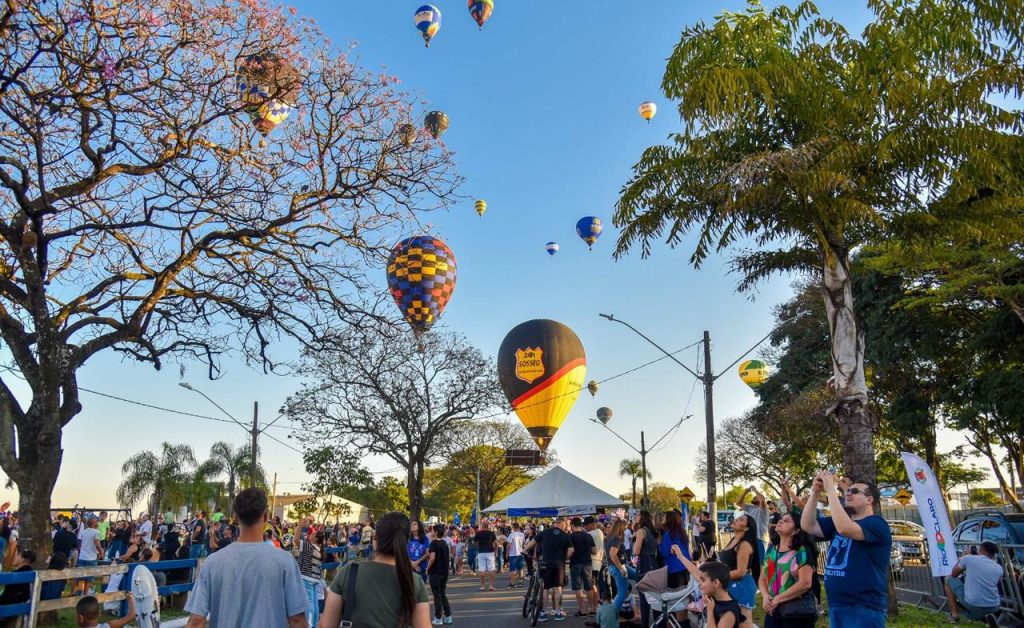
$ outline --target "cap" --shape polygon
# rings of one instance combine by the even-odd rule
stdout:
[[[598,521],[592,516],[586,516],[583,520],[583,525],[588,525],[596,523]]]

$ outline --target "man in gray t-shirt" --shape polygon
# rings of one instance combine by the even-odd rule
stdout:
[[[757,525],[757,534],[762,543],[761,552],[762,558],[769,541],[769,531],[768,527],[769,519],[769,513],[767,507],[767,501],[764,495],[754,486],[750,486],[740,495],[735,504],[738,508],[742,509],[744,513],[752,517]],[[751,504],[743,504],[746,498],[749,493],[754,493],[754,497]]]
[[[236,541],[207,558],[200,569],[193,589],[184,608],[189,613],[188,628],[203,628],[208,615],[210,628],[259,627],[276,628],[286,625],[290,628],[308,628],[306,613],[308,602],[297,563],[289,553],[263,542],[263,529],[267,519],[267,496],[261,489],[251,488],[242,491],[235,499],[234,512],[241,524],[241,531]]]

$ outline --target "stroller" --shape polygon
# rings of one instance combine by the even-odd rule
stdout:
[[[681,628],[681,624],[675,617],[675,613],[688,612],[691,626],[702,628],[706,626],[703,613],[694,613],[692,609],[702,601],[699,585],[695,578],[691,578],[688,584],[680,588],[670,590],[667,585],[668,575],[667,566],[646,573],[634,588],[640,595],[644,595],[651,609],[660,613],[650,627]]]

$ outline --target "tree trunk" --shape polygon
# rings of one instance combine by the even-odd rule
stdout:
[[[833,386],[837,399],[828,410],[835,413],[839,426],[845,474],[856,480],[877,482],[877,470],[873,441],[875,422],[869,411],[863,360],[864,356],[864,335],[854,309],[853,284],[849,266],[849,252],[847,248],[833,245],[823,261],[823,292],[832,340]]]
[[[18,544],[19,549],[33,549],[41,560],[52,553],[51,522],[50,512],[52,492],[59,474],[62,459],[61,432],[58,426],[41,428],[43,421],[32,416],[32,410],[18,429],[19,454],[15,473],[4,464],[4,469],[16,482],[19,492],[19,502],[18,506],[20,529]],[[27,446],[30,439],[36,443],[35,447]],[[59,423],[52,418],[49,424]]]
[[[635,475],[632,480],[632,505],[633,509],[636,509],[636,492],[637,478]]]
[[[410,464],[408,471],[408,493],[410,514],[410,518],[415,521],[420,519],[423,496],[422,497],[423,490],[422,481],[424,464],[421,462],[414,462]]]

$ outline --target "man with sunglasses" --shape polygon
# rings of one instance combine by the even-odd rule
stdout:
[[[873,511],[879,499],[877,488],[869,482],[854,481],[845,491],[845,504],[840,498],[836,477],[827,471],[820,471],[815,480],[801,517],[801,528],[809,533],[830,541],[825,568],[825,588],[829,603],[829,619],[831,628],[885,628],[888,603],[888,572],[892,542],[891,531],[887,522]],[[827,497],[832,517],[818,517],[816,505],[822,491]]]

